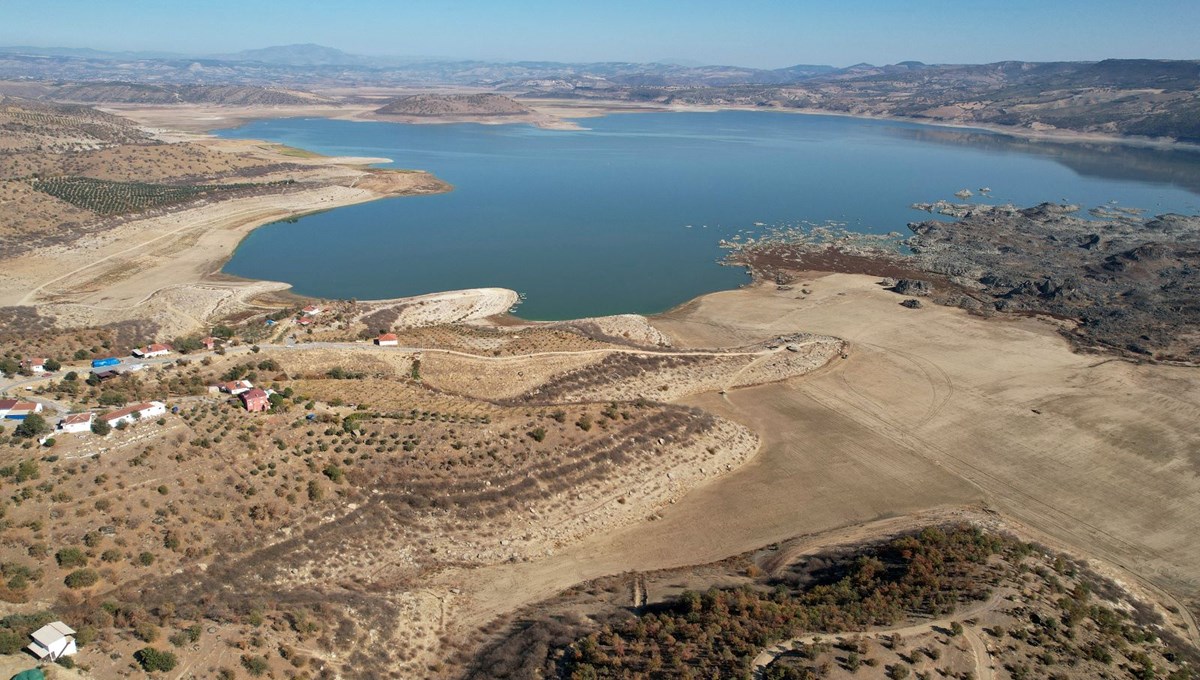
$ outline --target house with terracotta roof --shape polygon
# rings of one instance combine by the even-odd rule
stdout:
[[[239,380],[219,384],[218,389],[222,392],[228,393],[236,396],[254,388],[254,386],[249,380]]]
[[[140,348],[134,349],[131,355],[141,358],[150,358],[164,356],[172,351],[173,348],[169,345],[160,343],[156,343]]]
[[[240,394],[239,397],[248,412],[260,412],[269,410],[271,407],[269,396],[267,392],[260,388],[253,388]]]
[[[306,316],[315,316],[321,313],[323,310],[319,307],[312,305],[310,305],[303,308],[302,313]]]
[[[132,424],[140,420],[144,420],[166,414],[166,407],[164,403],[156,401],[129,405],[100,417],[111,426],[115,427],[121,423]]]
[[[90,431],[95,416],[89,412],[84,413],[70,414],[62,418],[57,425],[58,430],[65,433],[81,433]]]
[[[34,402],[25,402],[14,399],[4,399],[0,401],[0,418],[11,420],[23,420],[32,413],[37,413],[42,411],[42,404]]]
[[[21,366],[29,370],[31,373],[38,374],[42,373],[46,371],[45,364],[47,360],[46,358],[27,358],[21,362]]]
[[[375,344],[379,346],[398,346],[398,336],[393,333],[385,333],[378,336],[375,341]]]

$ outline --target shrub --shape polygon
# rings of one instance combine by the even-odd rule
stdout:
[[[112,429],[111,425],[105,420],[97,418],[93,422],[91,426],[91,431],[95,434],[102,436],[109,434]]]
[[[80,549],[75,547],[67,547],[59,550],[55,555],[56,562],[60,567],[69,568],[82,567],[87,565],[88,559],[84,552]]]
[[[326,465],[322,472],[328,478],[335,483],[341,483],[344,478],[344,472],[338,467],[332,463]]]
[[[141,666],[145,671],[150,672],[161,671],[168,672],[174,669],[178,662],[177,657],[172,653],[168,651],[156,649],[152,647],[146,647],[134,653],[134,658]]]
[[[253,676],[261,676],[268,670],[269,665],[265,657],[250,655],[242,655],[241,660],[241,665]]]
[[[137,624],[134,628],[134,635],[143,642],[152,643],[159,637],[159,631],[158,627],[151,623],[147,622],[143,622]]]
[[[533,439],[538,442],[542,442],[545,438],[546,434],[546,430],[541,427],[537,427],[527,433],[529,437]]]
[[[99,582],[99,574],[95,571],[91,569],[80,569],[70,573],[65,577],[64,582],[69,588],[76,589],[89,587]]]

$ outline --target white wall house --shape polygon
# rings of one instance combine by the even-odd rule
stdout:
[[[133,350],[132,353],[135,357],[144,358],[150,358],[168,355],[172,350],[171,346],[164,344],[157,344],[157,343]]]
[[[71,414],[64,417],[57,425],[58,430],[65,433],[81,433],[90,431],[94,418],[93,413],[85,413]]]
[[[62,657],[76,654],[77,648],[74,637],[75,631],[61,621],[55,621],[44,626],[31,634],[33,642],[26,648],[40,659],[56,660]]]
[[[115,427],[122,422],[129,424],[163,415],[166,413],[166,406],[163,402],[154,401],[152,402],[130,405],[107,414],[101,417],[111,426]]]

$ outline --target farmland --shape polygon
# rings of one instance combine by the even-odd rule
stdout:
[[[134,182],[114,182],[83,177],[57,177],[31,180],[31,186],[37,190],[60,199],[75,206],[101,216],[111,216],[167,207],[194,200],[253,190],[284,187],[295,183],[290,180],[265,183],[242,183],[195,185],[169,185]]]

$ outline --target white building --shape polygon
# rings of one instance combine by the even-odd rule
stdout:
[[[0,402],[0,418],[15,420],[24,420],[30,413],[38,413],[42,411],[43,407],[41,403],[33,402],[24,402],[13,399],[2,399]]]
[[[95,416],[89,412],[68,415],[61,419],[57,425],[58,430],[65,433],[81,433],[90,431]]]
[[[144,358],[150,358],[168,355],[172,350],[170,345],[157,343],[133,350],[132,353],[135,357]]]
[[[54,661],[64,656],[71,656],[77,653],[77,647],[74,637],[75,631],[61,621],[55,621],[44,626],[31,634],[33,642],[26,648],[40,659]]]
[[[254,388],[254,386],[249,380],[239,380],[230,382],[223,383],[218,386],[219,390],[236,396]]]
[[[107,414],[101,418],[114,428],[121,423],[132,424],[138,421],[160,416],[166,414],[166,406],[163,402],[154,401],[150,402],[130,405]]]

